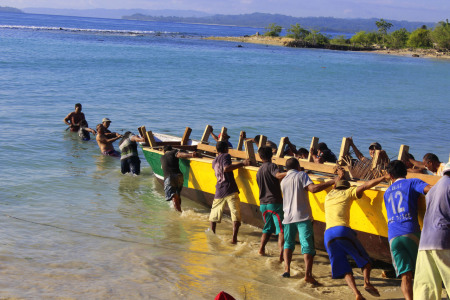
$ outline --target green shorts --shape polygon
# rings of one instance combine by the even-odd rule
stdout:
[[[283,235],[283,225],[282,223],[284,214],[283,211],[283,204],[260,204],[260,210],[263,215],[264,223],[264,227],[262,232],[268,234],[273,234],[277,235],[281,233]]]
[[[409,271],[414,272],[417,258],[419,244],[420,238],[420,233],[414,233],[396,237],[390,240],[390,248],[392,259],[393,265],[395,269],[397,277]]]
[[[287,224],[284,224],[284,239],[285,237],[284,249],[288,249],[295,250],[295,240],[298,232],[302,253],[303,254],[308,254],[315,255],[316,253],[314,243],[314,236],[312,224],[311,220],[306,221]]]

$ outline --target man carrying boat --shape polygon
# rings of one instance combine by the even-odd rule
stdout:
[[[330,191],[325,198],[325,202],[324,206],[325,210],[326,228],[324,235],[324,244],[330,259],[333,279],[345,278],[348,285],[355,294],[356,299],[365,299],[356,287],[355,280],[353,276],[352,268],[346,256],[351,255],[358,267],[362,268],[364,279],[364,286],[366,291],[375,296],[379,296],[379,292],[370,282],[371,265],[369,256],[359,241],[356,236],[356,232],[349,227],[350,209],[353,200],[360,199],[363,195],[364,191],[375,186],[383,181],[388,179],[388,176],[383,176],[369,181],[357,187],[350,187],[350,183],[345,180],[339,180],[336,184],[333,190]],[[342,169],[338,169],[338,173],[341,179],[344,173]]]
[[[232,171],[241,167],[250,165],[249,159],[242,162],[232,164],[230,153],[228,155],[228,144],[223,141],[219,141],[216,146],[218,154],[212,163],[212,167],[215,171],[215,175],[217,179],[216,190],[209,219],[211,223],[211,229],[215,234],[216,230],[216,224],[221,222],[221,220],[225,203],[227,203],[230,210],[233,227],[232,244],[237,244],[237,237],[241,221],[240,206],[239,191]]]
[[[271,162],[272,155],[272,148],[264,146],[258,149],[258,153],[263,163],[260,167],[256,175],[259,191],[260,208],[265,224],[262,233],[259,255],[265,255],[265,247],[272,234],[278,235],[278,243],[280,251],[280,261],[283,261],[283,252],[284,234],[282,222],[283,220],[283,200],[281,191],[280,182],[286,175],[286,172],[280,173],[278,165]]]
[[[312,269],[314,257],[316,253],[314,243],[314,235],[312,225],[312,216],[311,209],[308,197],[308,192],[315,193],[319,192],[331,186],[343,176],[343,173],[334,179],[320,184],[314,184],[307,174],[301,170],[299,161],[295,158],[289,158],[286,162],[287,173],[281,184],[281,188],[283,195],[284,229],[284,251],[285,271],[281,276],[290,278],[290,266],[294,249],[297,233],[299,237],[302,253],[304,257],[306,271],[304,280],[309,283],[316,285],[320,284],[314,278],[312,274]]]
[[[223,137],[223,141],[225,141],[228,145],[229,148],[233,148],[233,147],[230,141],[229,142],[230,137],[226,132]],[[211,126],[211,131],[210,133],[213,138],[216,142],[220,142],[219,141],[221,137],[221,133],[217,136],[213,133],[213,129]]]
[[[367,159],[359,150],[354,143],[352,137],[348,137],[350,138],[346,138],[350,141],[350,145],[353,149],[355,153],[355,154],[360,161]],[[369,155],[372,160],[373,158],[376,150],[382,150],[382,146],[377,142],[374,142],[370,144],[369,149]]]
[[[386,209],[388,221],[388,237],[393,264],[398,278],[400,275],[402,280],[401,287],[402,292],[406,300],[413,300],[413,274],[415,269],[420,237],[420,227],[418,221],[418,199],[420,194],[426,194],[430,190],[431,186],[425,182],[417,178],[406,179],[407,169],[404,163],[398,160],[391,161],[386,169],[393,184],[384,192],[384,201]]]
[[[450,162],[445,165],[443,172],[443,176],[430,190],[426,196],[426,210],[424,218],[421,239],[420,241],[414,283],[414,295],[416,299],[441,299],[442,287],[443,282],[447,291],[447,296],[450,292]]]
[[[72,132],[76,132],[79,130],[81,121],[85,120],[85,114],[81,112],[82,110],[82,106],[80,103],[76,103],[75,106],[75,111],[72,112],[67,115],[63,120],[65,124],[69,125],[70,131]]]
[[[134,135],[128,130],[123,136],[119,144],[119,148],[121,152],[121,174],[131,173],[135,175],[140,175],[140,161],[137,148],[137,142],[145,142],[144,138]]]
[[[409,158],[409,161],[415,166],[421,168],[426,168],[429,172],[432,175],[443,176],[443,172],[445,165],[445,163],[440,162],[439,158],[434,154],[432,153],[426,153],[423,158],[422,162],[414,160],[413,158]]]
[[[326,143],[320,143],[317,145],[317,149],[311,149],[311,153],[314,153],[313,158],[315,163],[319,163],[323,164],[325,162],[336,163],[337,159],[335,154],[329,149]]]
[[[190,153],[192,154],[183,153],[176,149],[174,149],[169,144],[164,147],[164,155],[161,156],[160,161],[164,176],[164,185],[165,197],[166,201],[172,201],[174,207],[177,211],[181,212],[181,200],[180,196],[183,186],[184,178],[182,173],[179,167],[179,158],[192,158],[196,156],[195,152]]]
[[[113,146],[112,143],[122,137],[122,135],[115,133],[114,134],[105,132],[105,128],[102,124],[98,124],[96,130],[97,128],[97,133],[96,140],[100,149],[101,153],[104,155],[116,157],[120,157],[120,152],[116,151]]]

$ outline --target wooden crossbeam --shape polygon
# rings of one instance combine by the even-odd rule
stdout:
[[[282,137],[280,140],[280,142],[277,150],[276,157],[282,158],[283,156],[284,158],[284,150],[287,143],[286,140],[287,139],[286,137]]]
[[[401,145],[400,148],[398,158],[398,160],[403,161],[410,159],[408,158],[409,146],[405,145]]]
[[[374,156],[372,160],[372,169],[375,169],[379,163],[380,159],[380,154],[381,150],[375,150]]]
[[[219,139],[219,141],[224,141],[225,134],[226,136],[227,134],[227,129],[226,127],[222,127],[221,133]]]
[[[146,131],[147,140],[148,140],[150,148],[151,147],[157,147],[157,143],[156,142],[153,134],[152,131]]]
[[[241,131],[240,134],[238,144],[236,149],[238,150],[242,150],[244,143],[244,142],[246,138],[246,133],[245,131]]]
[[[208,140],[210,135],[213,130],[212,126],[211,125],[207,125],[204,132],[201,140],[200,143],[204,144],[208,144]]]
[[[311,146],[310,144],[310,149],[308,157],[308,161],[310,162],[314,162],[314,159],[312,155],[313,155],[311,149],[317,149],[317,147],[319,139],[318,137],[312,137]]]
[[[267,137],[263,135],[259,135],[260,138],[259,139],[258,149],[264,146],[266,146],[267,141]]]
[[[146,134],[147,130],[146,132],[146,127],[144,126],[142,126],[138,128],[138,131],[141,137],[143,137],[145,141],[145,145],[149,146],[149,142]]]
[[[192,131],[193,130],[189,127],[186,127],[186,128],[181,141],[181,145],[187,145],[190,135]]]
[[[345,162],[343,160],[344,157],[348,155],[350,146],[350,139],[345,137],[342,140],[338,162],[341,164],[345,164]]]
[[[250,160],[251,165],[255,166],[256,164],[256,159],[253,146],[253,142],[249,140],[248,140],[244,142],[245,148],[245,152],[247,157],[246,158]]]

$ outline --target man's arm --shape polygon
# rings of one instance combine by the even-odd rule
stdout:
[[[130,138],[131,141],[136,142],[145,142],[145,139],[141,137],[134,135]]]
[[[72,126],[72,124],[68,122],[71,121],[72,112],[68,114],[63,120],[64,123],[69,126]]]
[[[364,156],[359,150],[354,143],[352,137],[349,137],[348,140],[350,141],[350,145],[353,149],[355,154],[359,160],[361,160],[365,157]]]
[[[319,184],[311,184],[306,187],[307,190],[312,193],[316,193],[321,191],[331,186],[344,177],[344,173],[345,174],[343,169],[339,168],[337,172],[337,176],[333,179],[323,183]]]
[[[287,172],[279,172],[274,176],[281,181],[287,174]]]
[[[213,132],[213,128],[211,128],[211,132],[210,133],[214,140],[217,142],[219,141],[218,136],[216,136]]]
[[[187,153],[178,151],[176,155],[177,158],[193,158],[197,156],[195,151],[191,153]]]
[[[424,188],[423,193],[423,194],[427,194],[432,187],[432,185],[428,185]]]
[[[118,136],[112,138],[108,138],[104,136],[99,137],[98,135],[97,140],[103,143],[111,143],[117,140],[123,136],[118,135]]]
[[[244,166],[248,166],[250,165],[250,161],[247,159],[242,162],[235,163],[228,165],[224,168],[224,172],[230,172],[234,171],[234,170]]]
[[[364,191],[373,187],[379,184],[383,181],[388,181],[390,178],[389,174],[387,174],[383,176],[378,178],[373,179],[364,183],[364,184],[357,187],[356,192],[357,198],[361,198],[363,195]]]
[[[413,164],[415,166],[419,168],[425,169],[425,164],[423,162],[414,160],[415,159],[409,158],[409,162]]]
[[[96,131],[90,128],[86,127],[84,129],[89,132],[95,135],[96,135]]]

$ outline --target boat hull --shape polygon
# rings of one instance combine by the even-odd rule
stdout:
[[[350,227],[355,230],[362,244],[372,258],[390,263],[391,258],[387,236],[386,212],[383,201],[384,189],[379,187],[366,191],[361,199],[352,203],[350,214]],[[211,164],[213,159],[201,158],[193,158],[191,159],[180,159],[180,168],[184,177],[184,186],[181,195],[211,208],[214,197],[216,180]],[[242,167],[234,171],[234,175],[239,188],[240,194],[242,222],[263,228],[263,219],[259,207],[259,190],[256,180],[257,167]],[[325,250],[324,245],[325,218],[324,205],[325,196],[330,189],[314,194],[308,193],[314,220],[313,224],[315,236],[315,244],[317,249]],[[159,158],[164,154],[160,151],[145,147],[143,151],[146,158],[159,182],[163,184],[163,175]],[[330,178],[325,176],[309,175],[314,183],[319,183]],[[423,216],[424,202],[420,201],[419,205]]]

